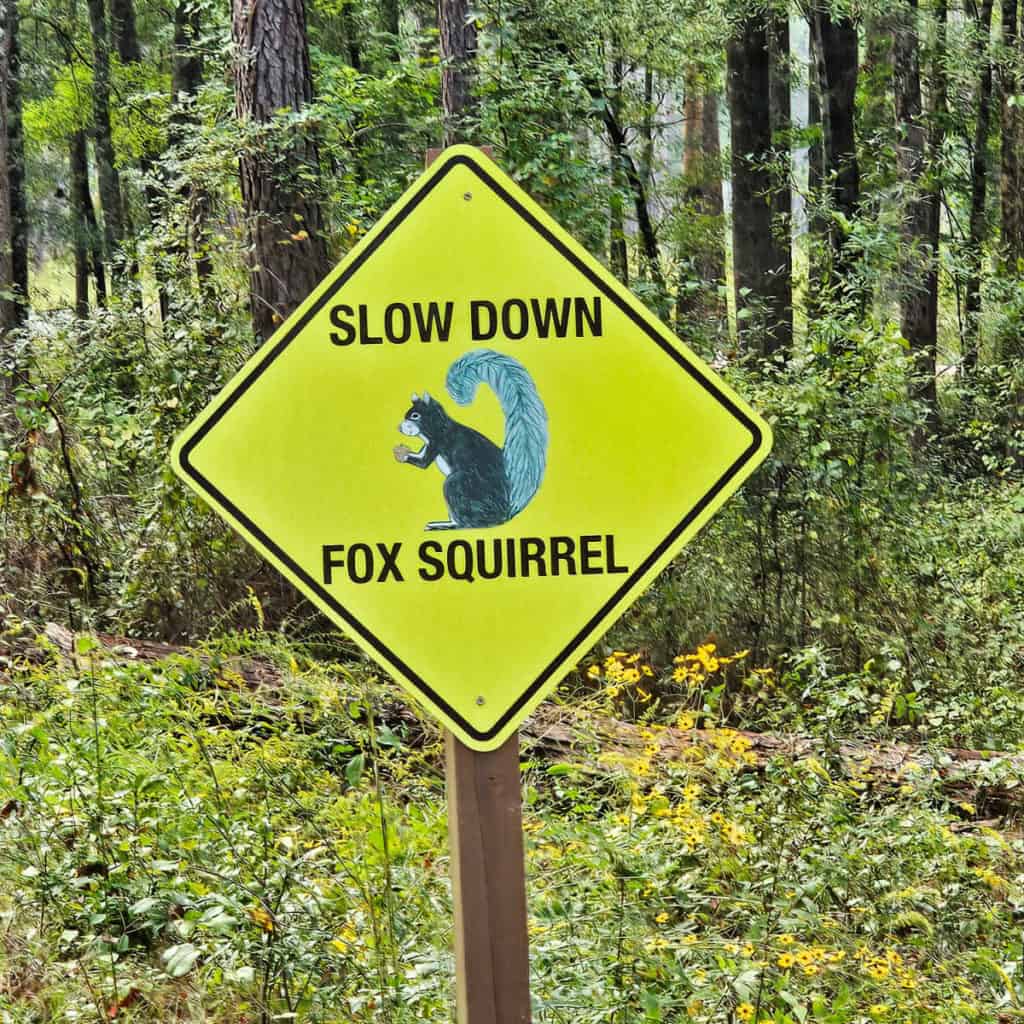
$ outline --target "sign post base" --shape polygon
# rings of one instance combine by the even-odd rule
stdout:
[[[445,736],[451,872],[455,918],[455,941],[458,1024],[529,1024],[530,1020],[529,965],[518,733],[493,752],[472,751],[447,730]]]

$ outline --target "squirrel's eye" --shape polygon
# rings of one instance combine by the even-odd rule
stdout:
[[[410,419],[414,420],[419,420],[420,418],[420,413],[416,412],[415,412],[411,414]]]

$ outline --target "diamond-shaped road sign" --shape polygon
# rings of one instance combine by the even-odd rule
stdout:
[[[771,446],[769,428],[735,393],[479,150],[459,145],[446,150],[224,388],[176,442],[173,467],[217,512],[466,743],[480,751],[497,748],[763,459]]]

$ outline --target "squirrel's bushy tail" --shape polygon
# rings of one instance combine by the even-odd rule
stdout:
[[[449,369],[446,381],[447,390],[457,403],[467,406],[473,399],[479,382],[487,383],[497,395],[505,416],[504,465],[510,488],[512,515],[522,511],[538,490],[544,475],[548,437],[547,415],[530,375],[517,360],[489,349],[480,349],[469,353],[456,360]]]

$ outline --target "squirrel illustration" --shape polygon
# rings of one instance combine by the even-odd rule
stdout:
[[[529,374],[518,361],[489,349],[479,349],[456,359],[447,373],[446,386],[451,397],[461,406],[471,403],[479,383],[487,383],[497,395],[505,417],[505,437],[502,449],[481,433],[452,419],[438,401],[425,392],[422,397],[413,393],[412,402],[398,428],[403,435],[421,438],[424,446],[416,453],[402,443],[393,449],[396,461],[424,469],[436,463],[445,478],[443,490],[450,518],[426,523],[427,530],[491,527],[502,524],[523,510],[538,490],[544,475],[548,435],[547,414]]]

